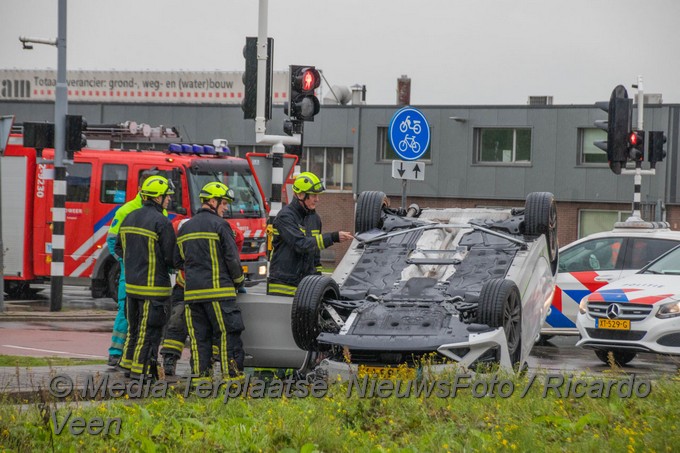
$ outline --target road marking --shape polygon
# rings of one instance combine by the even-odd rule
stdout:
[[[2,345],[2,347],[12,348],[40,352],[44,352],[51,353],[68,355],[102,359],[107,358],[104,356],[96,355],[82,354],[70,352],[51,350],[34,348],[18,346],[14,345]]]

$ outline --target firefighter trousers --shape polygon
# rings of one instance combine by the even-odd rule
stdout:
[[[186,341],[189,335],[186,323],[184,296],[184,291],[180,286],[176,285],[173,289],[172,302],[172,308],[170,318],[164,329],[163,338],[160,353],[163,358],[173,357],[177,360],[181,357]],[[219,361],[219,338],[213,338],[212,355],[214,361]]]
[[[127,297],[127,315],[129,326],[125,347],[125,356],[121,362],[121,366],[130,370],[132,375],[147,375],[155,371],[151,368],[156,365],[159,347],[164,325],[168,322],[170,307],[170,298],[163,300],[152,300]]]
[[[123,354],[123,350],[128,328],[128,324],[127,320],[125,307],[126,303],[125,278],[123,263],[119,260],[121,270],[118,288],[117,299],[118,309],[113,328],[112,335],[111,344],[108,352],[110,356],[114,356],[121,357]]]
[[[186,325],[185,315],[184,290],[180,285],[174,285],[172,296],[172,305],[170,318],[164,329],[162,346],[160,352],[163,357],[173,356],[177,359],[180,358],[185,345],[186,340],[188,336],[188,331]]]
[[[186,324],[191,340],[191,365],[192,373],[201,377],[212,377],[212,370],[213,338],[217,339],[222,376],[235,376],[243,371],[245,354],[241,337],[241,333],[244,329],[240,310],[236,305],[236,301],[233,299],[225,301],[201,302],[193,302],[186,305],[185,310]]]

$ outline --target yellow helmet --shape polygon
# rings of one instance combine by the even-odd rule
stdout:
[[[155,175],[157,176],[148,177],[141,186],[140,194],[147,197],[154,198],[161,196],[174,194],[174,184],[163,176]]]
[[[235,200],[235,196],[233,190],[229,189],[226,185],[220,182],[215,181],[207,184],[203,187],[199,195],[202,202],[204,202],[214,198],[219,199],[224,199],[231,203]]]
[[[310,172],[303,172],[297,176],[293,184],[293,191],[296,193],[320,193],[326,190],[320,179],[316,175]]]

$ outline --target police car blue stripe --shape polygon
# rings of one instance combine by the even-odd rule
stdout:
[[[555,308],[556,307],[551,307],[550,313],[546,319],[547,323],[551,326],[557,328],[576,328],[575,323],[570,320],[562,313]]]

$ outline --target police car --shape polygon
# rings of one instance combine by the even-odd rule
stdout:
[[[680,355],[680,247],[676,247],[647,266],[637,273],[601,288],[581,300],[576,324],[581,338],[577,346],[594,349],[598,358],[607,364],[613,360],[620,365],[630,362],[638,352],[649,352],[673,355]]]
[[[667,222],[648,222],[628,220],[616,223],[613,230],[590,235],[561,248],[558,269],[556,290],[546,322],[540,332],[545,338],[554,335],[577,335],[576,322],[579,304],[584,297],[610,283],[635,273],[651,261],[676,246],[680,244],[680,231],[671,231]]]

